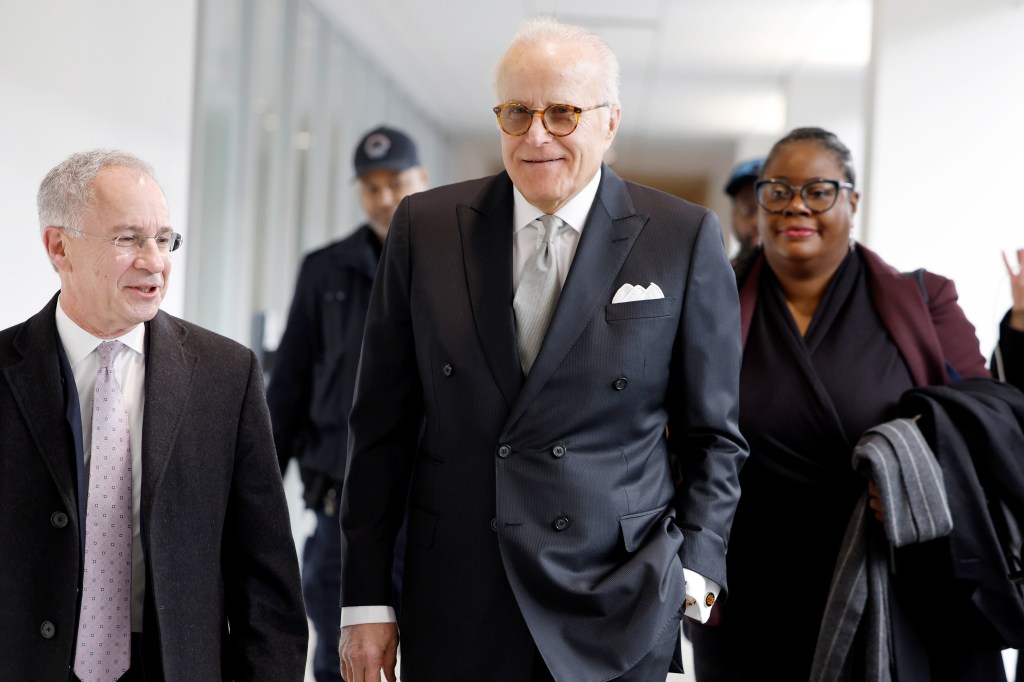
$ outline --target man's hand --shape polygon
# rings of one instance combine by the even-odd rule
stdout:
[[[379,682],[381,670],[388,682],[396,682],[395,671],[399,638],[397,624],[393,623],[367,623],[342,627],[340,631],[339,650],[342,676],[346,682]]]
[[[1002,254],[1005,266],[1010,279],[1012,298],[1012,305],[1010,321],[1010,327],[1024,332],[1024,249],[1016,249],[1017,268],[1015,272],[1005,252]]]

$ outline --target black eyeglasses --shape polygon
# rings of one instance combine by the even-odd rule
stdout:
[[[506,134],[513,136],[520,136],[526,134],[531,126],[534,116],[540,115],[545,130],[553,136],[562,137],[572,134],[577,127],[581,113],[608,106],[608,102],[584,108],[568,104],[560,103],[552,104],[543,109],[531,109],[525,104],[514,102],[510,102],[496,106],[492,109],[496,116],[500,127]]]
[[[126,253],[140,253],[145,249],[147,241],[153,240],[158,250],[163,253],[176,251],[181,245],[184,237],[179,233],[168,231],[161,232],[156,235],[150,236],[129,232],[111,237],[104,235],[95,234],[78,229],[64,227],[63,229],[75,233],[103,240],[109,243],[119,251]]]
[[[841,189],[854,190],[854,184],[837,180],[818,178],[799,186],[794,186],[780,180],[771,178],[755,182],[755,193],[758,204],[767,212],[775,214],[784,212],[798,193],[804,206],[813,213],[818,214],[830,210],[836,202]]]

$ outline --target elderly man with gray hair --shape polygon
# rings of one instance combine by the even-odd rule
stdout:
[[[665,680],[683,615],[704,621],[726,587],[725,552],[739,491],[738,470],[748,451],[737,425],[740,346],[739,300],[713,212],[620,178],[602,161],[619,128],[618,62],[602,39],[580,28],[540,18],[524,25],[498,64],[495,114],[505,172],[408,196],[397,208],[371,295],[349,431],[349,454],[342,498],[342,670],[347,682],[393,679],[400,633],[403,677],[409,680],[520,682]],[[400,609],[396,614],[390,576],[395,538],[405,518],[408,530]]]

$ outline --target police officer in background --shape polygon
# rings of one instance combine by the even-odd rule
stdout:
[[[309,254],[302,264],[285,331],[275,355],[267,396],[282,475],[290,458],[297,458],[304,486],[304,501],[317,515],[316,529],[304,547],[302,584],[307,610],[318,635],[313,666],[317,682],[341,680],[337,646],[340,617],[340,534],[337,510],[346,463],[347,429],[369,297],[381,250],[396,208],[403,197],[426,188],[427,173],[420,163],[414,142],[402,131],[380,126],[366,134],[355,149],[354,164],[360,202],[368,220],[351,235]]]
[[[734,266],[746,260],[760,243],[757,221],[758,209],[753,185],[760,177],[764,163],[763,157],[746,161],[737,165],[731,173],[724,190],[731,200],[731,224],[732,234],[738,244],[738,249],[731,262]]]

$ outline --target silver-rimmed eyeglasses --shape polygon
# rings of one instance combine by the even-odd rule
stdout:
[[[781,180],[770,178],[755,182],[755,193],[758,204],[767,212],[775,214],[784,212],[798,193],[804,206],[813,213],[822,213],[831,209],[835,204],[841,189],[854,190],[854,184],[832,179],[819,178],[811,180],[799,186],[794,186]]]
[[[562,137],[569,135],[575,131],[582,113],[604,107],[609,106],[608,102],[584,108],[564,103],[552,104],[543,109],[530,109],[527,105],[516,102],[509,102],[496,106],[492,109],[497,118],[500,128],[507,134],[513,136],[520,136],[526,134],[531,127],[534,116],[540,116],[545,130],[553,136]]]
[[[173,231],[162,231],[155,235],[149,236],[129,231],[113,236],[101,235],[74,228],[60,228],[68,231],[106,241],[119,251],[126,253],[139,253],[145,249],[147,241],[152,240],[160,252],[164,253],[176,251],[182,244],[183,238],[181,234]]]

